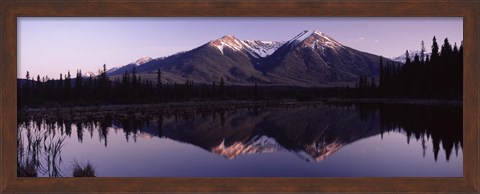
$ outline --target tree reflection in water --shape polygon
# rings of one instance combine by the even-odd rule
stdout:
[[[284,151],[291,152],[306,161],[319,161],[324,160],[344,146],[365,138],[392,132],[399,132],[405,135],[407,145],[413,137],[421,143],[424,158],[430,138],[435,162],[438,158],[441,147],[444,151],[448,162],[454,149],[456,156],[463,145],[462,114],[462,107],[360,103],[332,103],[322,105],[275,108],[251,108],[228,111],[214,111],[210,112],[198,111],[193,113],[181,112],[174,114],[165,114],[160,110],[156,113],[129,112],[127,117],[117,117],[113,114],[105,114],[102,120],[97,117],[81,121],[61,119],[57,120],[49,118],[37,118],[19,122],[17,139],[18,153],[17,173],[19,177],[28,176],[44,176],[55,177],[68,176],[58,167],[62,162],[62,149],[71,138],[72,132],[72,126],[76,129],[77,141],[82,143],[87,132],[92,139],[97,134],[99,140],[106,148],[109,144],[109,134],[120,132],[124,134],[126,142],[135,143],[140,135],[147,135],[153,137],[162,137],[194,145],[213,153],[232,159],[242,154]]]

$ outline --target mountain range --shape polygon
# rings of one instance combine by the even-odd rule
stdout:
[[[293,154],[303,160],[309,162],[318,162],[324,160],[343,147],[359,140],[381,134],[378,115],[370,119],[363,121],[358,113],[346,107],[333,107],[303,107],[279,111],[275,109],[249,110],[244,109],[234,112],[222,112],[210,114],[205,114],[203,119],[193,118],[185,120],[167,116],[161,123],[153,121],[147,126],[142,127],[140,134],[142,138],[162,137],[193,145],[212,153],[228,159],[233,159],[244,154],[257,154],[277,152],[284,152]]]
[[[221,38],[210,41],[194,49],[169,56],[154,59],[145,57],[124,66],[113,68],[107,71],[108,76],[120,76],[126,72],[132,72],[135,67],[136,74],[145,79],[156,80],[157,69],[162,70],[162,83],[183,83],[187,80],[208,84],[219,82],[222,76],[227,84],[242,85],[252,85],[256,83],[260,85],[283,86],[301,86],[305,87],[318,86],[342,86],[358,81],[360,76],[379,76],[379,56],[354,49],[343,45],[327,35],[317,30],[306,30],[287,41],[240,40],[232,35],[227,35]]]

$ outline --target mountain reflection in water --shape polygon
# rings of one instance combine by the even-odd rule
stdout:
[[[158,141],[166,138],[183,144],[192,145],[232,161],[243,155],[274,153],[288,153],[303,161],[321,164],[347,145],[378,135],[382,137],[391,133],[400,133],[404,135],[408,145],[412,139],[420,142],[419,153],[424,159],[430,145],[435,162],[439,160],[449,161],[454,151],[456,156],[461,152],[463,142],[462,129],[462,107],[382,104],[337,104],[275,108],[248,108],[231,111],[204,112],[193,114],[186,113],[169,115],[159,113],[140,116],[133,114],[128,118],[121,119],[108,115],[103,120],[90,120],[86,122],[73,122],[65,120],[60,121],[45,119],[32,120],[19,123],[18,152],[18,176],[70,176],[68,163],[81,157],[72,153],[66,153],[64,149],[75,143],[75,150],[96,149],[83,143],[85,138],[96,139],[106,147],[116,146],[121,143],[125,147],[145,140]],[[445,158],[438,158],[440,150],[444,152]],[[118,136],[125,136],[123,141],[118,141]],[[95,165],[95,157],[88,158]],[[142,152],[142,150],[132,150],[136,152]],[[68,154],[67,164],[64,163]],[[109,142],[115,140],[115,145]],[[112,176],[107,174],[102,176]]]

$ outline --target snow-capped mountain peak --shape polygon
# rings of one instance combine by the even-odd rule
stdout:
[[[142,57],[140,58],[134,62],[132,62],[132,64],[141,65],[150,61],[154,59],[150,57]]]
[[[286,42],[282,41],[281,42],[273,41],[249,40],[238,40],[235,36],[231,35],[226,35],[221,38],[210,42],[209,41],[209,45],[213,46],[220,50],[223,55],[224,51],[223,49],[227,47],[235,51],[244,51],[257,58],[265,57],[272,54],[278,48]]]
[[[251,40],[245,40],[241,42],[243,42],[245,47],[249,49],[247,50],[254,56],[258,58],[259,57],[265,57],[270,55],[274,52],[286,42],[284,41],[271,41]]]
[[[342,47],[342,44],[341,44],[332,38],[328,36],[322,32],[317,30],[305,30],[287,42],[290,46],[291,47],[295,47],[301,44],[306,47],[309,47],[314,49],[326,46],[326,47],[335,48]]]
[[[226,47],[228,47],[232,49],[237,51],[241,51],[244,47],[243,43],[234,36],[232,35],[227,35],[219,39],[209,42],[210,45],[213,46],[217,47],[221,52],[223,55],[223,49]]]
[[[235,51],[243,52],[242,51],[249,53],[252,56],[256,58],[263,58],[268,56],[272,54],[279,48],[283,45],[286,44],[290,45],[291,48],[295,47],[301,44],[305,47],[309,47],[313,49],[323,48],[324,47],[337,48],[342,47],[342,44],[318,30],[304,30],[296,36],[288,41],[272,41],[250,40],[238,40],[235,36],[231,35],[226,35],[221,38],[214,40],[209,42],[209,45],[215,47],[220,50],[221,53],[224,54],[224,48],[229,48]]]

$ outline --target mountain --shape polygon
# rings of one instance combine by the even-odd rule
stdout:
[[[358,80],[359,76],[365,75],[368,76],[374,76],[378,75],[378,66],[379,56],[359,51],[345,46],[320,31],[312,30],[306,30],[301,33],[289,41],[281,47],[273,54],[267,58],[262,72],[273,77],[278,77],[278,79],[288,79],[288,83],[315,85],[319,83],[354,82]]]
[[[252,40],[244,40],[242,42],[248,51],[252,56],[256,56],[258,58],[266,57],[272,54],[280,47],[286,42],[284,41],[270,41]]]
[[[359,51],[345,46],[320,31],[307,29],[288,41],[240,40],[232,35],[227,35],[221,38],[207,42],[207,43],[189,51],[179,53],[166,57],[154,59],[140,60],[144,63],[131,63],[116,69],[112,69],[107,72],[109,76],[117,76],[122,74],[126,71],[131,72],[135,66],[137,74],[146,79],[155,80],[158,68],[162,71],[162,78],[164,83],[183,83],[187,80],[191,80],[195,83],[207,83],[218,82],[223,76],[227,84],[244,85],[252,85],[256,83],[263,85],[314,86],[343,86],[347,83],[356,82],[360,76],[377,76],[379,72],[379,56]]]
[[[143,57],[134,62],[134,64],[139,65],[145,64],[146,63],[152,60],[154,60],[150,57]]]
[[[256,41],[241,41],[230,34],[219,39],[211,41],[199,47],[189,51],[176,54],[168,57],[156,59],[136,67],[136,72],[147,78],[155,78],[157,69],[162,69],[162,77],[166,83],[172,82],[182,83],[186,80],[192,80],[196,83],[207,83],[218,82],[222,76],[227,81],[225,82],[239,84],[253,83],[256,81],[269,82],[262,75],[262,73],[256,69],[254,64],[259,64],[262,58],[260,56],[267,54],[280,43],[276,42]],[[120,75],[124,72],[133,70],[133,66],[129,64],[108,75]]]
[[[405,63],[406,61],[406,53],[403,53],[403,54],[396,57],[394,57],[390,58],[394,61],[401,62],[401,63]],[[415,51],[411,50],[407,51],[409,52],[409,58],[413,61],[415,54],[417,54],[420,58],[421,51],[417,50]],[[424,55],[424,60],[426,60],[426,57],[431,55],[431,52],[425,52]]]
[[[108,75],[113,75],[125,72],[125,71],[130,72],[132,71],[134,67],[136,67],[140,65],[142,65],[151,61],[154,60],[153,58],[149,57],[143,57],[133,62],[132,62],[124,66],[120,67],[115,67],[110,69],[106,71]]]
[[[203,119],[193,118],[184,120],[171,117],[165,119],[160,122],[150,122],[150,131],[145,127],[142,131],[152,136],[158,136],[193,145],[228,159],[233,159],[241,155],[280,152],[292,153],[304,161],[317,162],[324,160],[344,146],[365,138],[381,134],[378,115],[364,121],[358,113],[346,107],[333,107],[303,107],[280,111],[268,108],[258,111],[244,109],[236,111],[235,113],[229,112],[205,114]],[[211,117],[213,119],[205,119]]]
[[[106,71],[107,75],[114,75],[120,72],[126,72],[124,71],[131,72],[133,69],[133,67],[139,66],[151,61],[154,60],[154,59],[150,57],[143,57],[136,60],[136,61],[120,67],[114,67]],[[88,77],[92,76],[93,77],[99,75],[99,73],[90,72],[86,72],[85,74],[84,72],[84,77]]]

